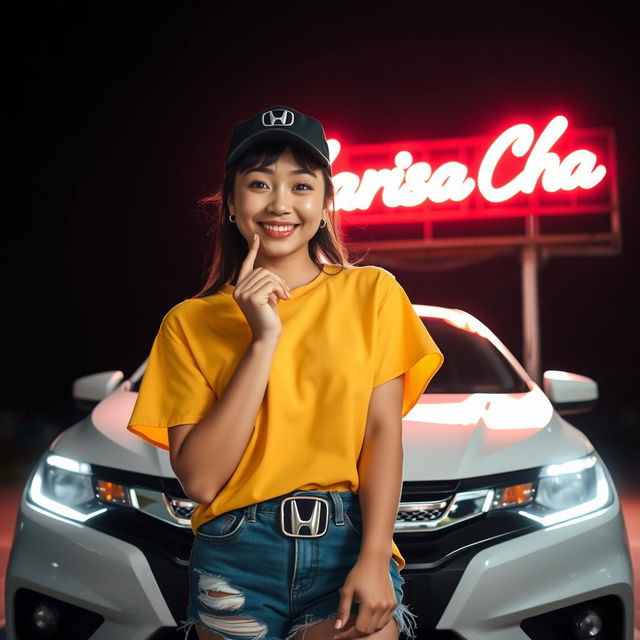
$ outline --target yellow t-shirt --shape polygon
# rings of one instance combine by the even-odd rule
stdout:
[[[194,534],[202,524],[227,511],[272,498],[296,490],[359,491],[357,463],[365,434],[368,406],[373,388],[405,372],[403,418],[414,406],[444,359],[394,274],[378,266],[347,267],[325,264],[321,273],[313,281],[292,290],[291,299],[277,301],[283,330],[274,354],[266,392],[245,452],[231,477],[211,504],[197,504],[190,518]],[[168,427],[200,421],[222,394],[252,338],[251,328],[232,295],[235,286],[228,284],[214,295],[182,301],[167,312],[155,337],[133,412],[126,428],[152,445],[168,450]],[[401,570],[406,562],[392,539],[392,555]]]

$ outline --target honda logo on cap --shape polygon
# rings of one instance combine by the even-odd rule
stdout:
[[[262,123],[264,127],[269,127],[277,125],[280,126],[291,126],[294,122],[294,113],[286,109],[282,109],[280,115],[278,115],[272,110],[267,111],[262,114]]]

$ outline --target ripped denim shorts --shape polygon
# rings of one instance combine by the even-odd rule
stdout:
[[[362,519],[358,495],[349,491],[317,491],[297,490],[277,497],[223,513],[198,527],[191,552],[189,568],[189,595],[187,620],[182,620],[186,638],[195,622],[228,640],[290,640],[300,631],[311,624],[335,618],[341,597],[340,589],[358,557],[362,539]],[[394,560],[390,557],[389,570],[398,603],[393,614],[402,637],[415,638],[416,617],[402,601],[404,581]],[[288,500],[294,496],[315,496],[323,500]],[[358,613],[359,603],[352,602],[351,613]]]

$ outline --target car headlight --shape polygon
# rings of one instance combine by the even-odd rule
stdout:
[[[91,465],[86,463],[52,453],[47,452],[35,471],[28,488],[28,496],[32,503],[52,513],[81,522],[104,512],[108,505],[119,505],[132,506],[129,489],[122,485],[96,479],[92,473]]]
[[[79,522],[85,522],[91,518],[103,513],[108,509],[120,507],[130,507],[143,512],[147,515],[181,528],[191,528],[191,514],[197,503],[167,494],[165,491],[144,487],[127,485],[97,478],[91,464],[66,457],[47,451],[37,466],[29,483],[27,494],[27,499],[33,508],[40,509],[51,515],[56,515]]]
[[[518,513],[545,526],[549,526],[594,512],[610,503],[613,493],[600,462],[594,453],[584,457],[546,466],[541,470],[535,498],[526,509],[521,509]]]
[[[509,509],[517,510],[518,514],[535,521],[544,526],[549,526],[591,513],[609,504],[613,494],[613,490],[608,481],[601,463],[594,453],[586,456],[559,463],[547,465],[541,469],[536,479],[507,486],[485,488],[459,492],[455,496],[450,507],[440,519],[436,513],[433,522],[421,523],[420,528],[426,529],[446,527],[480,515],[485,512]],[[414,523],[408,523],[404,528],[414,530],[418,528]]]

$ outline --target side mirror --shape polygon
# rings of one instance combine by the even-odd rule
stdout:
[[[543,390],[560,415],[583,413],[590,411],[595,405],[598,398],[598,387],[596,381],[588,377],[573,373],[555,370],[546,370],[543,375]]]
[[[97,373],[81,377],[74,381],[72,387],[72,396],[75,402],[76,407],[84,411],[91,411],[95,406],[98,403],[114,391],[124,378],[124,372],[117,370]]]

